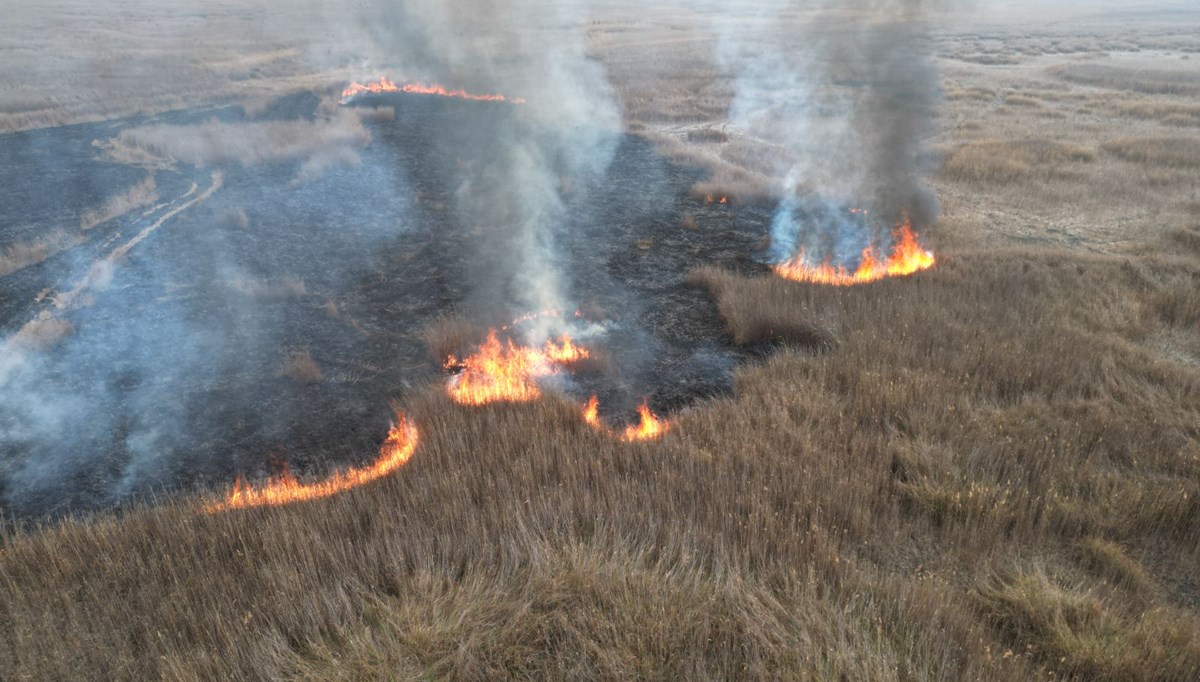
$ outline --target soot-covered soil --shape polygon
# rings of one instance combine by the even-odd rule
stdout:
[[[113,267],[110,280],[72,310],[60,311],[74,330],[59,341],[25,356],[10,399],[0,403],[4,505],[8,512],[26,517],[117,505],[150,492],[196,486],[224,486],[239,472],[259,478],[283,461],[301,476],[371,459],[391,417],[390,402],[446,375],[419,337],[423,327],[453,311],[493,325],[526,311],[483,308],[481,258],[487,258],[486,225],[469,224],[455,208],[466,177],[489,152],[489,138],[504,133],[512,105],[410,95],[385,95],[355,104],[395,107],[395,120],[366,119],[372,142],[360,152],[361,163],[336,166],[314,180],[297,182],[299,162],[221,166],[222,185],[212,196],[172,216]],[[570,295],[595,334],[583,340],[606,359],[560,387],[580,400],[599,393],[604,416],[615,422],[629,420],[643,396],[659,412],[670,412],[729,390],[732,367],[755,351],[731,346],[709,296],[683,282],[696,265],[715,264],[745,271],[762,268],[752,258],[768,231],[770,212],[757,206],[705,205],[688,195],[698,172],[671,164],[638,137],[623,137],[603,181],[565,191],[571,216],[553,240]],[[0,250],[79,221],[79,214],[145,178],[146,170],[110,159],[94,143],[147,120],[133,119],[0,136],[5,164],[0,165]],[[96,260],[213,183],[213,169],[176,165],[154,170],[158,201],[79,233],[82,243],[0,279],[0,327],[7,336],[54,305],[55,293],[69,290]],[[308,93],[280,99],[255,119],[312,119],[320,100]],[[247,116],[237,107],[159,115],[154,123],[238,122]]]

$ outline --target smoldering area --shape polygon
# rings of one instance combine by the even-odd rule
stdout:
[[[273,122],[288,126],[288,153],[228,153],[155,166],[156,201],[88,228],[78,244],[4,277],[0,314],[6,337],[51,311],[69,327],[37,349],[6,350],[4,397],[0,402],[1,480],[5,513],[28,518],[119,506],[172,490],[226,487],[236,475],[267,477],[284,461],[297,475],[317,475],[372,458],[392,416],[390,404],[447,377],[420,337],[423,328],[453,313],[497,327],[523,312],[482,273],[496,253],[497,225],[479,224],[480,211],[462,212],[460,193],[483,183],[520,112],[513,105],[404,94],[365,96],[346,109],[358,110],[346,134],[324,131],[332,146],[300,144],[331,117],[315,92],[277,99],[251,115],[239,107],[176,112],[153,117],[0,135],[0,148],[22,160],[1,170],[4,191],[0,249],[73,219],[145,180],[145,169],[115,161],[112,141],[170,143],[172,130],[247,130]],[[701,172],[671,164],[638,137],[620,136],[610,165],[600,177],[559,179],[566,220],[549,235],[570,300],[578,304],[574,327],[593,330],[583,341],[605,360],[555,385],[578,400],[597,393],[606,417],[627,422],[643,397],[658,411],[671,412],[728,391],[734,366],[769,349],[732,346],[708,294],[684,283],[693,267],[714,264],[748,272],[766,269],[756,261],[772,222],[770,207],[703,204],[688,194]],[[103,286],[88,289],[82,302],[58,311],[54,299],[103,255],[212,183],[217,168],[223,184],[212,196],[174,215],[110,269]]]

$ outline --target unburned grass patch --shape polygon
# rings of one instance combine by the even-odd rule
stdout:
[[[1165,125],[1181,127],[1200,126],[1200,105],[1155,99],[1136,99],[1138,100],[1119,101],[1112,103],[1111,108],[1117,115],[1140,120],[1155,120]]]
[[[1072,584],[1053,578],[1043,569],[1032,569],[993,578],[978,590],[980,607],[984,614],[1017,648],[1027,647],[1059,675],[1097,680],[1189,680],[1200,670],[1200,625],[1192,615],[1163,607],[1135,614],[1125,613],[1082,585]]]
[[[693,271],[687,283],[707,289],[716,299],[720,313],[734,342],[739,345],[768,344],[786,344],[815,349],[828,349],[836,346],[836,338],[829,326],[815,319],[797,299],[788,295],[786,284],[781,282],[779,286],[771,287],[768,283],[775,280],[756,281],[744,279],[718,268],[704,267]]]
[[[945,156],[941,172],[944,177],[957,181],[979,184],[1014,184],[1036,179],[1067,178],[1071,179],[1081,177],[1083,167],[1095,160],[1095,152],[1085,147],[1046,140],[1029,140],[1016,142],[991,140],[966,143],[950,150]]]
[[[729,136],[724,131],[714,128],[702,128],[687,131],[686,137],[689,142],[694,142],[714,144],[720,144],[729,141]]]
[[[1101,538],[1092,536],[1080,540],[1076,546],[1076,552],[1082,564],[1106,580],[1144,595],[1153,594],[1156,590],[1154,580],[1140,563],[1129,555],[1120,545]]]
[[[420,335],[432,359],[440,363],[452,356],[463,358],[467,352],[482,341],[484,331],[479,324],[460,314],[450,314],[439,318],[422,329]]]
[[[1200,75],[1193,70],[1176,70],[1137,68],[1091,63],[1076,63],[1051,67],[1048,72],[1070,82],[1119,90],[1124,90],[1149,94],[1182,95],[1186,96],[1200,94]]]
[[[1184,137],[1128,137],[1111,141],[1102,145],[1102,150],[1123,160],[1160,168],[1177,169],[1193,169],[1200,168],[1200,138]]]

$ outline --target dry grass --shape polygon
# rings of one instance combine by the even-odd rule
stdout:
[[[737,396],[676,417],[675,429],[660,443],[625,445],[583,427],[576,406],[551,396],[536,404],[467,409],[450,404],[436,388],[406,405],[421,427],[418,455],[399,475],[341,496],[294,507],[205,516],[183,501],[114,518],[74,521],[7,537],[0,560],[0,656],[14,676],[69,677],[83,669],[105,678],[342,677],[378,676],[497,677],[838,678],[1029,679],[1042,670],[1089,677],[1182,679],[1197,670],[1194,617],[1176,607],[1169,582],[1162,596],[1136,586],[1145,580],[1125,553],[1097,543],[1087,557],[1069,549],[1080,535],[1138,549],[1146,570],[1199,558],[1200,536],[1200,370],[1159,359],[1140,345],[1166,323],[1149,311],[1157,277],[1197,266],[1172,254],[1133,267],[1123,259],[1020,251],[944,254],[942,266],[918,276],[840,290],[705,270],[695,279],[715,291],[734,334],[753,341],[769,321],[836,320],[838,346],[821,354],[786,352],[737,374]],[[994,566],[1031,552],[1068,571],[1075,562],[1100,574],[1109,588],[1103,596],[1026,572],[997,580]]]
[[[1164,94],[1186,96],[1194,96],[1200,93],[1200,75],[1193,69],[1168,70],[1144,68],[1135,68],[1093,63],[1080,63],[1059,66],[1051,70],[1052,73],[1068,81],[1118,90],[1123,90],[1149,94]]]
[[[1121,159],[1160,168],[1183,169],[1191,169],[1200,168],[1200,138],[1168,137],[1151,137],[1147,138],[1123,138],[1103,144],[1103,150]]]
[[[4,248],[0,255],[0,278],[40,263],[53,256],[82,242],[82,236],[65,230],[56,230],[41,238],[30,242],[20,242]]]
[[[828,325],[815,320],[803,301],[789,295],[790,285],[782,280],[748,280],[715,267],[702,267],[691,274],[687,283],[707,289],[718,302],[718,308],[727,325],[732,341],[739,345],[770,344],[785,344],[820,350],[833,349],[837,343],[835,334]]]
[[[1080,586],[1064,586],[1037,569],[998,579],[982,588],[979,595],[984,613],[1018,646],[1024,646],[1051,662],[1050,669],[1060,676],[1092,680],[1192,680],[1200,668],[1200,623],[1192,614],[1169,608],[1159,608],[1136,614],[1122,613],[1103,598]]]
[[[454,314],[441,317],[421,330],[421,338],[433,360],[440,363],[445,361],[449,356],[464,357],[483,336],[483,331],[478,323],[460,314]]]
[[[1153,594],[1156,590],[1153,578],[1137,560],[1129,556],[1120,545],[1097,537],[1088,537],[1079,542],[1077,549],[1084,565],[1108,581],[1141,594]]]
[[[1092,162],[1095,158],[1094,152],[1084,147],[1046,140],[1005,141],[991,140],[966,143],[947,153],[942,170],[943,175],[955,181],[986,184],[1005,183],[1021,183],[1039,179],[1076,177],[1078,165]]]
[[[313,383],[323,381],[324,375],[307,348],[286,353],[280,372],[282,375],[298,383]]]
[[[124,214],[134,209],[149,205],[158,199],[155,176],[151,173],[144,180],[125,191],[108,199],[101,208],[84,211],[80,219],[80,229],[86,231],[106,221]]]
[[[1112,108],[1117,115],[1143,120],[1156,120],[1166,125],[1182,127],[1195,126],[1200,126],[1200,106],[1191,104],[1147,99],[1114,102]]]
[[[734,395],[676,415],[663,441],[635,444],[614,441],[582,425],[577,406],[551,394],[536,403],[468,409],[451,404],[436,386],[405,400],[422,433],[416,456],[400,473],[343,495],[288,507],[205,516],[188,497],[154,507],[6,532],[0,541],[0,677],[7,679],[164,679],[562,678],[973,680],[1200,678],[1200,638],[1194,570],[1200,555],[1200,346],[1163,344],[1195,333],[1200,207],[1188,181],[1152,184],[1153,173],[1188,174],[1167,146],[1120,139],[1127,121],[1039,119],[1041,107],[995,106],[1004,87],[965,78],[952,112],[977,126],[939,141],[950,151],[938,184],[948,215],[929,235],[940,265],[915,276],[848,288],[829,288],[703,268],[691,280],[713,293],[732,338],[739,343],[801,344],[736,371]],[[634,22],[610,33],[610,58],[627,60],[618,85],[643,111],[684,101],[671,120],[698,118],[725,93],[725,85],[700,89],[701,64],[655,102],[651,86],[621,81],[646,62]],[[423,335],[437,361],[479,339],[479,328],[462,318],[446,318]],[[739,140],[697,142],[685,151],[736,180]],[[1121,46],[1118,39],[1084,36],[1044,44],[1053,54]],[[964,36],[964,54],[1012,54]],[[1097,231],[1096,224],[1119,223],[1119,234]],[[1069,91],[1040,102],[1078,101]]]

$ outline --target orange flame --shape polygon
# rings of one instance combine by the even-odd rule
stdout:
[[[847,286],[875,281],[888,277],[906,276],[931,267],[936,263],[935,255],[920,245],[907,220],[892,233],[895,239],[891,254],[885,258],[872,245],[863,250],[859,266],[852,272],[841,266],[835,266],[827,261],[819,265],[807,263],[803,250],[787,262],[777,264],[774,268],[779,275],[790,280],[840,286]]]
[[[627,426],[622,436],[622,440],[631,442],[636,441],[651,440],[659,438],[669,430],[669,423],[657,417],[650,409],[645,401],[637,408],[640,418],[640,424]]]
[[[593,395],[585,406],[583,412],[583,420],[588,425],[599,430],[603,430],[603,426],[599,419],[598,410],[598,400],[597,396]]]
[[[723,195],[718,198],[711,194],[707,194],[705,198],[705,205],[715,203],[726,204],[728,203],[728,196]]]
[[[383,477],[397,470],[410,460],[418,444],[418,433],[415,426],[402,414],[397,413],[397,423],[392,425],[375,462],[368,466],[336,472],[328,478],[314,483],[301,483],[285,469],[282,473],[270,479],[265,486],[258,487],[250,486],[240,476],[224,501],[208,505],[206,511],[213,513],[234,509],[262,506],[274,506],[327,497],[360,486]]]
[[[644,401],[637,409],[640,422],[636,425],[628,425],[620,435],[620,439],[627,442],[632,442],[657,439],[666,433],[670,427],[669,421],[660,418],[651,411],[647,403]],[[601,432],[615,435],[603,423],[598,416],[598,398],[593,395],[585,405],[582,412],[583,420],[587,425]]]
[[[343,90],[341,104],[345,104],[360,94],[403,93],[432,95],[477,101],[500,102],[506,102],[514,104],[524,104],[525,100],[518,98],[511,98],[497,94],[473,94],[461,89],[449,89],[444,86],[436,84],[414,83],[397,84],[385,77],[381,77],[378,81],[365,84],[352,82]]]
[[[529,402],[541,396],[538,380],[558,372],[559,367],[589,357],[588,350],[575,344],[569,336],[563,335],[556,341],[547,341],[542,348],[519,346],[507,339],[503,344],[497,337],[496,330],[491,329],[485,342],[476,353],[460,361],[452,355],[447,361],[447,367],[462,365],[463,370],[448,384],[448,392],[456,403],[477,406],[493,402]]]

